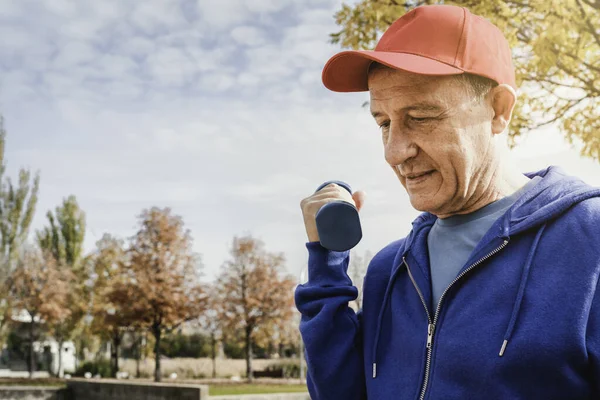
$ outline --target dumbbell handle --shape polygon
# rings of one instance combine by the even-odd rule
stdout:
[[[334,180],[330,181],[328,181],[322,184],[317,188],[315,192],[317,192],[322,189],[326,186],[332,183],[337,184],[337,185],[342,187],[347,190],[351,195],[352,193],[352,191],[350,185],[342,181]]]

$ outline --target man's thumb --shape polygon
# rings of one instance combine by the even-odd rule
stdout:
[[[358,210],[360,211],[360,210],[363,206],[366,198],[366,194],[364,191],[358,190],[360,191],[355,191],[352,195],[352,197],[355,203]]]

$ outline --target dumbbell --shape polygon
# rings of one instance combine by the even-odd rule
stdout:
[[[358,211],[355,206],[345,201],[340,200],[336,200],[322,206],[316,214],[316,223],[321,245],[329,250],[338,251],[344,251],[349,250],[358,244],[362,237],[362,231]],[[351,186],[344,182],[334,180],[325,182],[316,189],[315,193],[331,183],[334,183],[342,187],[352,194]]]

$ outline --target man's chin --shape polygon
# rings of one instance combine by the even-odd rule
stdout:
[[[437,208],[429,201],[421,199],[416,199],[412,197],[409,192],[409,199],[412,206],[416,211],[423,212],[428,212],[433,214],[434,212]]]
[[[410,202],[413,208],[417,211],[424,212],[428,212],[429,207],[422,201],[417,200],[413,200],[411,196],[410,198]]]

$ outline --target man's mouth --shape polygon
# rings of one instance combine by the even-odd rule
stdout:
[[[409,174],[405,176],[408,179],[416,179],[432,173],[435,170],[428,170],[430,171],[426,171],[414,173]]]
[[[413,187],[414,188],[419,185],[423,184],[429,180],[429,179],[435,171],[436,170],[429,170],[431,171],[427,171],[418,173],[412,173],[407,175],[406,178],[406,183],[409,187]]]

